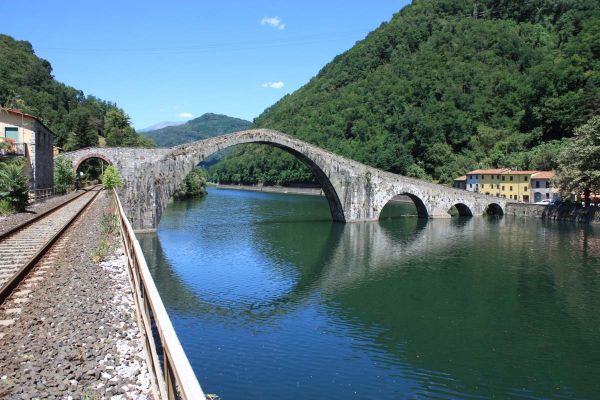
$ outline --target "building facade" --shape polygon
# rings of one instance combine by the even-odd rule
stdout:
[[[552,187],[551,182],[554,172],[550,171],[519,171],[508,169],[480,169],[471,171],[466,174],[466,184],[465,190],[477,192],[488,195],[510,199],[515,201],[530,202],[536,202],[547,199],[554,199],[558,197],[557,191]],[[455,188],[457,180],[461,178],[455,180]]]
[[[455,188],[463,190],[466,190],[467,183],[467,179],[466,175],[464,175],[455,179],[454,178],[453,187]]]
[[[17,109],[6,109],[0,108],[0,142],[3,142],[0,158],[23,157],[25,160],[25,172],[29,177],[31,191],[32,190],[53,188],[53,133],[38,119]]]
[[[557,189],[553,187],[552,183],[552,179],[555,175],[553,171],[542,171],[536,173],[531,176],[531,197],[533,202],[539,202],[543,200],[552,200],[557,199],[559,195]]]

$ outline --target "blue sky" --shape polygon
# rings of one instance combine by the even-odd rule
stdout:
[[[310,80],[325,64],[363,38],[407,4],[408,0],[395,0],[265,1],[126,1],[62,1],[32,0],[25,2],[0,0],[0,15],[13,17],[3,19],[0,32],[31,42],[37,54],[51,62],[55,77],[60,81],[103,99],[115,102],[129,114],[135,127],[140,129],[160,121],[177,121],[190,119],[206,112],[220,113],[251,120],[286,94],[294,91]]]

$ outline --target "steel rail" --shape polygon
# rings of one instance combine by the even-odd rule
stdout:
[[[92,203],[101,191],[102,190],[97,190],[95,194],[61,227],[31,258],[0,287],[0,304],[2,304],[6,299],[26,276],[29,272],[47,252],[51,247],[73,223]],[[52,209],[51,211],[57,211],[65,205],[70,203],[74,200],[94,189],[91,189],[60,205]],[[24,227],[32,225],[33,221],[29,220],[20,227],[22,229],[12,230],[12,234],[23,229]],[[48,216],[52,213],[46,212],[41,215],[44,216]],[[3,239],[11,235],[5,234],[0,239]],[[42,218],[35,217],[36,221],[38,221]]]

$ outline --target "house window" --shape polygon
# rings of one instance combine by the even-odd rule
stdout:
[[[524,186],[524,191],[527,191],[528,189],[528,187],[526,186]]]
[[[536,184],[536,188],[539,188],[540,187],[540,183],[541,182],[537,181],[534,183]]]
[[[513,187],[511,186],[509,186],[509,191],[512,191],[513,189]]]
[[[510,176],[510,181],[513,181],[513,176]],[[511,188],[511,190],[512,190],[512,189]]]
[[[12,139],[15,143],[19,143],[19,135],[18,128],[16,127],[5,127],[4,136],[4,137],[8,139]]]
[[[481,188],[484,189],[485,187],[484,183],[483,185],[482,183]]]
[[[471,184],[469,184],[469,188],[472,188],[473,185]]]
[[[497,174],[496,179],[498,179],[499,181],[500,177],[499,174],[498,176]]]
[[[502,176],[502,181],[505,181],[505,176]]]
[[[550,188],[550,181],[546,181],[546,188]]]
[[[527,181],[528,179],[528,178],[526,175],[524,178],[524,181]]]
[[[491,175],[491,179],[493,180],[494,179],[494,175]]]
[[[499,183],[498,185],[497,183],[496,188],[499,189],[500,187]]]
[[[505,186],[503,184],[502,188],[503,192],[505,190]]]
[[[550,194],[548,193],[546,193],[546,199],[549,199],[550,198]]]

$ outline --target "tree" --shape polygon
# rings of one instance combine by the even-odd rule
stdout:
[[[576,194],[583,193],[586,207],[590,205],[590,194],[600,192],[600,116],[594,116],[585,124],[577,128],[574,133],[574,137],[569,140],[567,145],[560,154],[558,161],[558,169],[555,179],[555,183],[563,194],[569,195],[574,192]]]
[[[180,185],[174,194],[174,198],[178,200],[197,197],[201,197],[206,195],[206,172],[199,168],[194,168],[186,177]]]
[[[20,160],[16,161],[4,162],[0,163],[0,200],[9,205],[9,207],[18,212],[24,211],[29,202],[29,184],[27,176],[23,173],[23,162]]]
[[[120,173],[117,168],[110,164],[105,170],[103,176],[102,174],[101,180],[105,189],[114,189],[119,188],[123,186],[123,182]]]
[[[75,173],[73,169],[72,162],[64,157],[58,157],[54,163],[54,178],[53,176],[54,191],[59,194],[66,193],[69,188],[74,184],[75,180]]]
[[[135,131],[130,125],[130,117],[121,109],[116,108],[108,111],[105,116],[104,125],[104,129],[107,146],[128,146],[134,144],[136,137]]]

